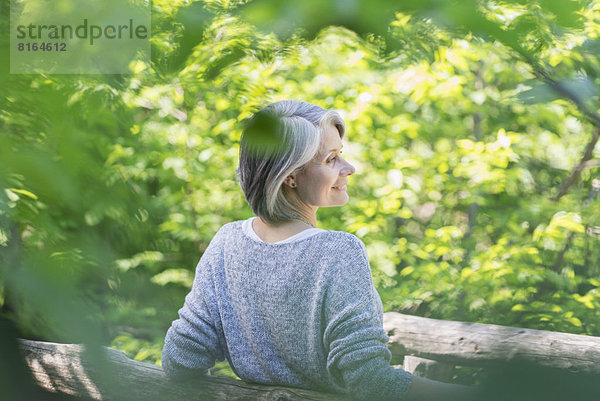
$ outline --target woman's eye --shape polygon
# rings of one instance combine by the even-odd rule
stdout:
[[[327,163],[329,163],[334,160],[337,160],[338,158],[338,156],[334,156],[336,157],[333,157],[327,160]],[[342,153],[340,150],[340,154]]]

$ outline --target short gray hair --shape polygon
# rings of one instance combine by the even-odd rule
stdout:
[[[240,140],[239,165],[236,171],[240,186],[253,213],[268,223],[276,223],[300,218],[300,212],[284,197],[282,185],[286,177],[293,173],[301,172],[319,151],[323,130],[331,124],[336,127],[342,139],[345,132],[345,123],[336,111],[327,110],[310,103],[294,100],[285,100],[270,104],[256,113],[247,121]]]

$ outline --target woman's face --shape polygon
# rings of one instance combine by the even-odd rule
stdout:
[[[349,199],[346,190],[346,184],[348,181],[348,176],[355,172],[355,168],[348,162],[340,156],[342,146],[342,142],[337,129],[332,124],[324,130],[322,139],[320,149],[315,158],[309,163],[304,171],[297,174],[295,178],[297,195],[303,203],[316,208],[317,207],[340,206],[344,205]]]

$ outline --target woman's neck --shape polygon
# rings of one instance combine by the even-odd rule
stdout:
[[[299,233],[307,229],[313,228],[313,226],[306,222],[296,219],[288,221],[275,225],[264,222],[259,216],[253,220],[252,227],[257,235],[264,241],[267,242],[272,243],[281,241]]]

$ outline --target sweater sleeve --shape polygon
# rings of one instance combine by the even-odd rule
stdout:
[[[391,354],[386,345],[389,339],[382,326],[382,309],[381,300],[373,284],[368,260],[364,244],[357,237],[351,236],[339,249],[341,255],[339,265],[333,267],[333,271],[328,288],[325,303],[325,313],[326,323],[323,341],[328,352],[327,369],[333,382],[345,388],[357,399],[364,400],[376,399],[381,400],[401,400],[408,390],[412,381],[412,375],[404,370],[394,368],[389,364]]]
[[[224,355],[219,342],[219,338],[214,326],[212,318],[206,305],[200,271],[204,267],[205,256],[209,253],[207,248],[198,265],[191,292],[187,295],[183,306],[179,311],[179,319],[173,321],[166,334],[164,346],[162,352],[162,368],[171,379],[185,379],[206,374],[209,368],[215,365],[215,360],[224,360]]]

